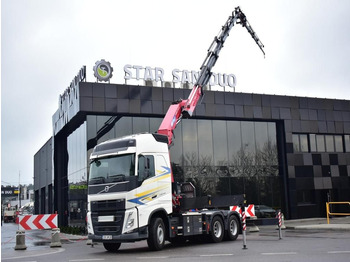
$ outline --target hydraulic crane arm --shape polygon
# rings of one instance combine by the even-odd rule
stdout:
[[[200,69],[200,72],[196,83],[187,100],[181,100],[173,103],[169,108],[158,130],[158,134],[165,134],[168,138],[168,145],[170,146],[173,141],[173,132],[177,125],[181,120],[183,118],[187,118],[191,117],[199,101],[203,95],[203,87],[208,84],[209,81],[212,74],[212,70],[219,56],[219,54],[232,28],[236,23],[241,25],[246,28],[261,50],[265,54],[263,49],[264,47],[250,25],[240,7],[236,7],[232,14],[221,29],[218,35],[214,39],[208,50],[207,56],[204,61]]]

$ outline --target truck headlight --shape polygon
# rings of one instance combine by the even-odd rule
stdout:
[[[133,212],[130,212],[127,219],[125,227],[126,230],[131,228],[135,225],[134,224]]]
[[[91,235],[89,234],[94,234],[94,233],[90,217],[90,216],[89,212],[86,218],[87,226],[88,234]]]

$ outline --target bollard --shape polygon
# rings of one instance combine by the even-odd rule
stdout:
[[[250,228],[248,228],[250,233],[257,232],[261,231],[260,230],[258,226],[253,223],[253,224],[248,227]]]
[[[93,243],[92,239],[88,239],[86,243],[86,245],[91,245],[91,247],[94,247],[94,243]]]
[[[281,229],[286,229],[286,227],[284,221],[284,215],[282,212],[282,220]]]
[[[53,228],[52,231],[51,235],[52,239],[51,237],[51,242],[50,247],[52,248],[56,247],[60,247],[62,246],[61,244],[60,237],[59,233],[60,235],[60,229],[58,228]]]
[[[18,230],[17,232],[16,230],[16,245],[14,249],[17,250],[26,250],[27,248],[27,246],[25,244],[25,231]]]
[[[279,239],[282,239],[282,234],[281,230],[282,224],[282,217],[280,209],[278,212],[278,225],[279,235]]]
[[[242,225],[243,241],[243,249],[247,249],[246,244],[246,215],[243,207],[242,218]]]

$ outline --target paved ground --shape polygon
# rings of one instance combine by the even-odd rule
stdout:
[[[42,255],[48,254],[53,255],[57,253],[66,252],[72,245],[66,245],[71,244],[82,249],[82,254],[86,254],[86,249],[87,237],[60,233],[60,237],[63,248],[48,248],[51,241],[51,230],[38,230],[26,231],[25,236],[25,244],[27,247],[27,251],[22,251],[14,250],[16,243],[16,231],[19,227],[13,223],[5,223],[1,228],[1,258],[7,260],[11,259],[15,260],[24,254],[27,259],[32,256]],[[330,220],[329,226],[325,218],[317,218],[307,219],[289,220],[284,222],[284,226],[286,227],[286,232],[281,231],[283,238],[287,236],[290,240],[292,235],[303,236],[308,233],[322,235],[327,233],[320,233],[318,232],[336,231],[335,234],[348,238],[350,230],[350,217],[337,217]],[[260,247],[261,235],[265,238],[272,238],[268,241],[275,241],[278,239],[277,235],[276,225],[272,225],[268,226],[260,226],[260,233],[256,234],[248,232],[248,236],[250,251],[253,243],[258,241]],[[147,253],[148,249],[146,244],[142,242],[136,244],[143,250],[148,257],[152,254]],[[122,248],[128,248],[135,249],[135,245],[124,244]],[[102,245],[97,245],[96,247],[100,252],[104,252]],[[236,243],[236,248],[241,249],[240,245]],[[202,246],[194,246],[192,248],[199,248]],[[73,256],[76,252],[72,251],[71,256]],[[226,243],[223,243],[221,247],[225,247]],[[241,241],[242,236],[240,236],[238,241]],[[348,249],[347,251],[342,251],[349,253]],[[58,260],[52,260],[55,261],[59,261],[59,257]],[[224,253],[228,251],[223,251]],[[33,259],[29,261],[34,261]]]
[[[350,231],[350,217],[344,216],[342,217],[334,217],[330,219],[330,223],[328,225],[327,223],[327,219],[325,218],[314,218],[304,219],[290,220],[286,220],[284,224],[285,225],[287,229],[302,230],[322,230],[343,231]]]

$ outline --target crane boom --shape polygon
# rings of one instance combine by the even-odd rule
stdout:
[[[247,29],[265,56],[264,47],[256,34],[247,20],[245,14],[241,11],[240,7],[236,7],[218,34],[214,39],[208,50],[207,55],[200,69],[200,72],[197,80],[187,100],[181,100],[174,102],[169,108],[158,130],[158,133],[168,136],[168,145],[170,146],[173,141],[173,132],[177,125],[181,120],[183,118],[187,118],[191,117],[199,101],[203,96],[203,87],[208,84],[209,81],[212,74],[212,70],[219,56],[219,54],[228,36],[230,31],[235,24],[240,24]]]

